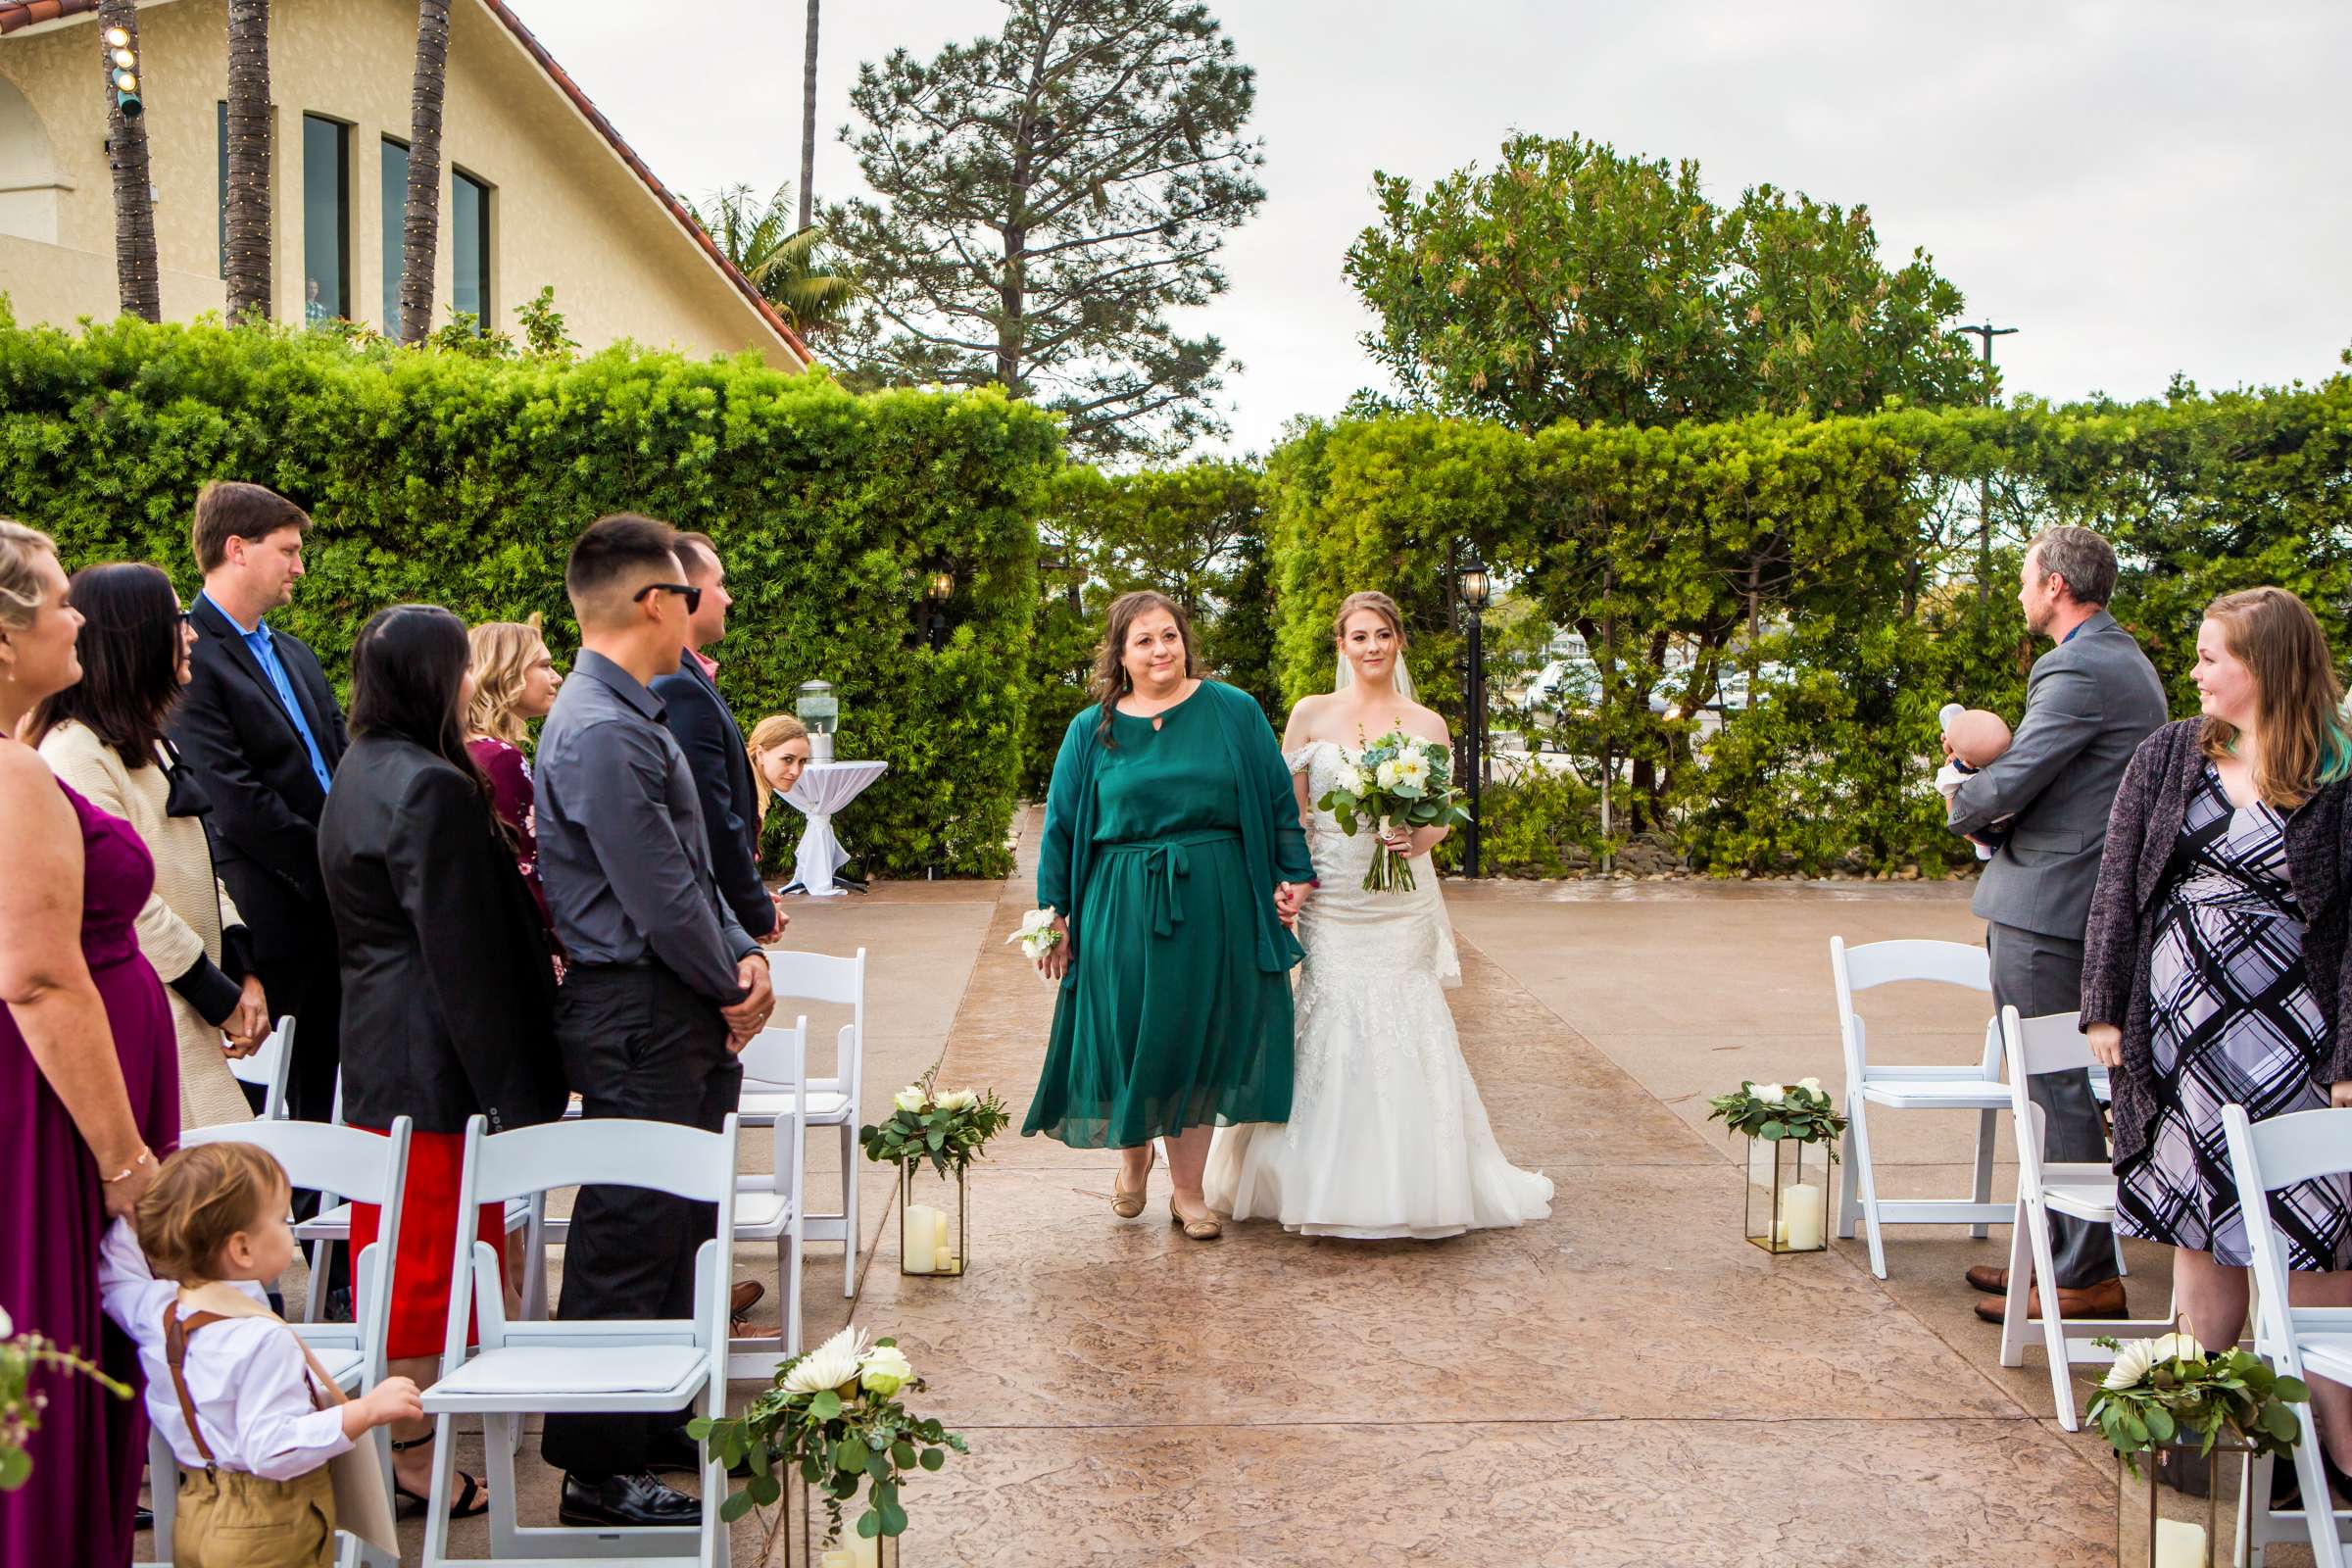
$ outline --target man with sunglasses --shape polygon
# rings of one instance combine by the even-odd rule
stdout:
[[[717,1131],[738,1103],[742,1073],[735,1055],[764,1024],[774,1003],[764,956],[719,896],[695,779],[650,686],[677,670],[700,591],[684,582],[674,529],[656,519],[625,514],[599,518],[574,543],[564,583],[582,631],[581,650],[542,730],[537,757],[536,821],[541,881],[568,963],[558,1001],[557,1031],[571,1087],[582,1096],[584,1116],[658,1120]],[[558,1317],[564,1321],[692,1316],[694,1254],[715,1232],[715,1207],[640,1190],[584,1186],[573,1212]],[[652,1473],[696,1463],[683,1410],[660,1414],[551,1415],[542,1444],[547,1462],[565,1473],[559,1517],[571,1526],[692,1526],[700,1504]],[[740,1311],[759,1288],[739,1285],[735,1306]]]

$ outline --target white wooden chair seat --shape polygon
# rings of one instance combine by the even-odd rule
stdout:
[[[1875,1078],[1863,1086],[1863,1097],[1871,1103],[1897,1109],[1999,1109],[2008,1106],[2006,1087],[1997,1081],[1988,1083],[1980,1078],[1889,1081]]]
[[[803,1250],[808,1227],[806,1156],[808,1119],[800,1110],[816,1100],[806,1079],[808,1020],[803,1014],[789,1027],[765,1028],[741,1054],[746,1074],[779,1089],[771,1098],[780,1103],[767,1120],[771,1145],[770,1172],[739,1175],[736,1179],[733,1238],[738,1242],[764,1242],[774,1248],[779,1322],[775,1334],[736,1335],[729,1340],[728,1378],[767,1382],[782,1358],[801,1349]]]
[[[2049,1210],[2091,1223],[2113,1224],[2115,1217],[2117,1184],[2111,1179],[2103,1182],[2076,1177],[2068,1177],[2055,1184],[2046,1181],[2042,1190],[2044,1204]],[[2053,1168],[2045,1166],[2045,1173]]]
[[[368,1357],[364,1351],[355,1348],[328,1346],[313,1346],[313,1351],[320,1366],[346,1393],[356,1389],[365,1373]]]
[[[2299,1342],[2306,1370],[2339,1383],[2352,1384],[2352,1334],[2319,1334],[2303,1336]]]
[[[736,1237],[740,1241],[774,1241],[790,1223],[794,1209],[793,1199],[763,1188],[738,1187]]]
[[[534,1399],[549,1396],[597,1396],[600,1410],[667,1410],[683,1404],[702,1389],[710,1370],[710,1355],[694,1344],[655,1345],[631,1343],[621,1354],[606,1348],[566,1345],[511,1345],[481,1353],[425,1391],[424,1405],[428,1416],[446,1409],[480,1410],[483,1397],[512,1395]],[[681,1334],[691,1334],[693,1324],[679,1321],[676,1327]],[[653,1324],[631,1324],[632,1331],[651,1329]],[[532,1402],[523,1407],[538,1410],[546,1406]]]
[[[303,1242],[321,1241],[345,1242],[349,1240],[353,1205],[346,1200],[321,1210],[310,1220],[297,1222],[293,1228],[296,1239]],[[509,1232],[522,1229],[528,1222],[530,1210],[527,1200],[510,1200],[506,1206],[505,1223]]]
[[[771,1126],[779,1116],[792,1114],[795,1097],[789,1089],[779,1090],[767,1084],[755,1085],[747,1079],[740,1102],[739,1118],[744,1126]],[[856,1110],[847,1095],[839,1091],[811,1091],[808,1096],[807,1123],[813,1126],[836,1126],[856,1119]]]

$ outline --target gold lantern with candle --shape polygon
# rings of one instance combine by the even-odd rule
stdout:
[[[1826,1250],[1829,1222],[1828,1205],[1832,1189],[1828,1146],[1798,1139],[1754,1137],[1748,1140],[1744,1207],[1744,1232],[1749,1241],[1772,1254]]]
[[[927,1161],[912,1158],[900,1164],[900,1274],[961,1277],[967,1266],[968,1185],[965,1168],[957,1164],[943,1176]]]
[[[2252,1467],[2253,1449],[2243,1439],[2225,1429],[2209,1454],[2200,1455],[2194,1437],[2161,1447],[2118,1454],[2118,1497],[2116,1527],[2116,1561],[2120,1568],[2228,1568],[2234,1562],[2240,1499],[2245,1494]]]

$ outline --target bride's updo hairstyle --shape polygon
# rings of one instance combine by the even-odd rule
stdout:
[[[1117,702],[1134,689],[1122,657],[1135,620],[1154,611],[1165,612],[1173,618],[1185,646],[1185,674],[1188,679],[1199,675],[1198,647],[1193,629],[1184,609],[1170,597],[1152,590],[1138,590],[1117,597],[1106,610],[1104,637],[1098,651],[1091,694],[1101,706],[1097,735],[1105,750],[1114,747],[1112,715]]]
[[[1334,642],[1344,639],[1347,622],[1355,612],[1371,611],[1385,620],[1396,637],[1400,651],[1408,641],[1400,609],[1389,595],[1376,591],[1359,591],[1348,595],[1342,603],[1333,620]]]

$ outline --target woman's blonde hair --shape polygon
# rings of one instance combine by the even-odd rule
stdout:
[[[187,1146],[165,1159],[154,1183],[135,1205],[134,1228],[140,1246],[158,1277],[193,1282],[209,1279],[223,1248],[239,1232],[255,1228],[273,1209],[282,1211],[290,1200],[290,1182],[273,1155],[257,1146],[232,1141]]]
[[[0,627],[20,631],[30,627],[45,598],[37,573],[37,558],[44,555],[54,558],[58,552],[48,535],[9,518],[0,517]]]
[[[2277,810],[2292,810],[2321,785],[2344,778],[2352,769],[2352,742],[2347,742],[2341,710],[2344,696],[2324,632],[2306,603],[2287,590],[2266,585],[2222,596],[2209,605],[2203,617],[2220,624],[2229,652],[2246,665],[2255,682],[2260,754],[2253,766],[2256,794]],[[2240,736],[2237,727],[2208,715],[2204,722],[2199,748],[2205,757],[2217,760],[2234,752]]]
[[[1377,591],[1359,591],[1350,594],[1343,601],[1333,620],[1333,633],[1335,640],[1344,637],[1348,620],[1356,612],[1370,611],[1385,620],[1401,646],[1408,640],[1400,609],[1391,596]]]
[[[476,686],[466,720],[469,734],[488,736],[520,749],[529,744],[528,722],[514,710],[530,666],[545,650],[540,613],[534,611],[524,622],[488,622],[473,626],[468,632],[469,665]]]
[[[803,722],[794,714],[776,713],[764,717],[756,724],[747,739],[747,751],[756,778],[757,821],[762,825],[769,807],[771,792],[760,767],[760,753],[776,750],[791,740],[805,738],[808,732]]]

